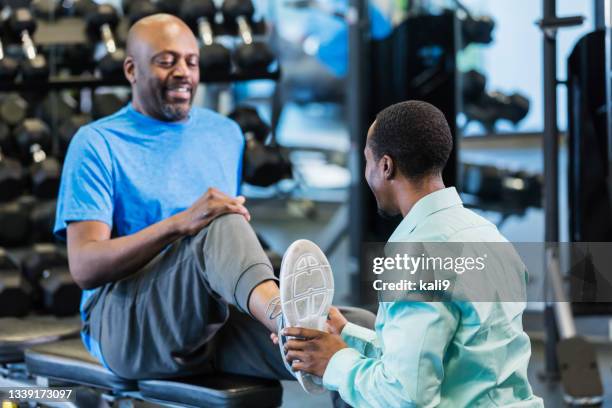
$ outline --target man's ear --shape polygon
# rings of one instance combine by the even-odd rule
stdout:
[[[389,156],[387,155],[383,155],[381,159],[382,168],[384,177],[386,180],[390,180],[394,178],[395,174],[395,165],[393,159]]]
[[[125,76],[130,83],[130,84],[134,84],[136,81],[135,70],[135,66],[134,61],[132,56],[128,56],[124,61],[123,65],[124,73]]]

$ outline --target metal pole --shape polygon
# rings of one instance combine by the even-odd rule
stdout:
[[[612,43],[612,0],[604,0],[604,7],[605,33],[605,72],[604,76],[606,93],[606,114],[607,148],[608,170],[607,178],[608,190],[608,194],[612,203],[612,98],[612,85],[611,81],[612,59],[611,51]]]
[[[556,29],[545,30],[544,41],[544,136],[543,144],[544,154],[545,200],[545,242],[557,243],[559,238],[558,225],[558,139],[557,116],[557,70]],[[543,19],[556,19],[556,0],[544,0]]]
[[[358,289],[361,279],[360,260],[364,235],[363,227],[364,209],[365,184],[362,180],[363,174],[363,151],[367,128],[366,122],[368,117],[367,102],[367,86],[369,55],[369,22],[367,4],[367,0],[350,0],[346,17],[349,34],[349,61],[347,103],[350,138],[349,167],[352,176],[349,202],[350,218],[345,221],[349,224],[351,268],[357,274],[353,277]],[[360,289],[353,291],[359,298]],[[360,220],[360,222],[350,222],[350,220]],[[358,302],[363,299],[354,299]]]
[[[544,102],[544,121],[543,144],[545,191],[545,241],[547,249],[544,261],[544,269],[548,275],[549,256],[556,257],[556,253],[549,255],[548,251],[554,251],[554,248],[548,248],[549,245],[557,243],[559,238],[558,229],[558,139],[557,116],[557,80],[556,28],[544,29],[543,60]],[[546,305],[545,317],[546,339],[546,373],[550,376],[556,376],[559,372],[556,350],[558,331],[555,323],[553,306],[549,301]],[[551,20],[556,18],[556,0],[543,0],[543,21]]]
[[[605,4],[606,0],[593,0],[593,5],[594,25],[594,29],[598,30],[599,29],[604,29],[606,24],[605,17]]]

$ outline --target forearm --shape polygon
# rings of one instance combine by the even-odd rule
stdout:
[[[331,359],[323,376],[323,383],[328,390],[338,391],[345,402],[356,407],[415,407],[419,406],[417,397],[406,380],[397,376],[396,370],[389,370],[381,359],[369,358],[353,349],[349,348],[338,351]]]
[[[181,230],[177,216],[173,216],[143,229],[137,233],[117,238],[102,240],[85,240],[74,247],[69,246],[69,252],[70,270],[76,282],[84,289],[92,289],[110,282],[118,281],[131,275],[139,270],[164,249],[168,245],[185,235]]]

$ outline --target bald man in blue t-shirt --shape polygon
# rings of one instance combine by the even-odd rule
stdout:
[[[191,106],[199,79],[199,54],[197,41],[189,28],[177,17],[161,14],[141,19],[129,32],[124,72],[132,87],[133,101],[115,114],[82,127],[71,142],[64,164],[54,231],[58,237],[67,241],[70,271],[77,284],[84,289],[81,307],[83,345],[106,367],[123,378],[162,378],[215,370],[280,379],[296,379],[285,367],[278,349],[269,340],[269,332],[276,332],[279,309],[279,287],[271,265],[248,222],[250,218],[244,197],[238,196],[244,139],[236,123],[214,112]]]

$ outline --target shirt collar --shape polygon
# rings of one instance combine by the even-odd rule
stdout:
[[[395,230],[389,240],[393,241],[397,236],[412,233],[419,223],[432,214],[444,209],[456,206],[462,206],[462,201],[454,186],[447,188],[435,191],[423,197],[416,202]]]

